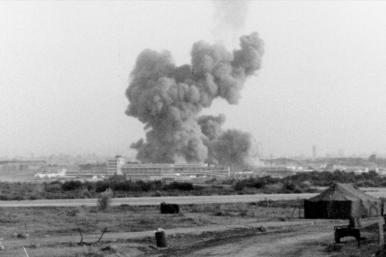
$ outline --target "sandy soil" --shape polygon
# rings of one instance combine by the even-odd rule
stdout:
[[[149,231],[122,233],[107,233],[103,238],[103,243],[96,247],[102,247],[105,243],[118,245],[122,253],[128,253],[127,249],[123,251],[122,247],[130,246],[130,256],[236,256],[295,256],[289,253],[299,250],[297,246],[305,242],[314,241],[324,238],[331,238],[331,224],[325,221],[321,221],[297,220],[298,221],[274,222],[264,222],[252,223],[241,225],[235,225],[221,226],[217,225],[186,228],[177,228],[167,230],[168,239],[170,247],[164,250],[158,249],[154,246],[154,231]],[[3,253],[7,256],[16,256],[24,245],[35,256],[53,256],[46,254],[50,252],[57,252],[59,248],[66,249],[74,249],[79,241],[79,236],[75,234],[71,236],[51,236],[47,238],[39,238],[20,240],[5,240],[4,242],[8,249]],[[326,227],[325,231],[309,233],[303,233],[311,228],[318,230],[322,227]],[[87,235],[85,241],[95,241],[98,235]],[[261,227],[267,228],[266,232],[259,231]],[[30,246],[31,244],[39,246],[36,248]],[[291,252],[286,250],[291,248]],[[278,255],[278,253],[283,253],[283,255]]]
[[[6,250],[0,252],[0,257],[25,257],[23,246],[27,249],[31,257],[79,257],[92,256],[115,257],[179,257],[183,256],[194,257],[210,256],[215,257],[252,257],[256,256],[263,257],[372,257],[377,249],[376,228],[370,228],[363,234],[367,239],[359,252],[356,246],[356,242],[352,239],[347,239],[341,246],[342,250],[327,253],[327,248],[333,245],[333,226],[347,224],[347,221],[318,220],[297,219],[293,217],[293,207],[284,208],[280,207],[266,207],[244,204],[231,204],[218,206],[185,206],[181,214],[160,215],[157,208],[151,207],[115,207],[107,212],[96,212],[91,208],[82,208],[75,213],[73,209],[65,208],[18,208],[0,209],[0,222],[2,230],[0,234]],[[111,230],[105,234],[102,241],[89,247],[79,245],[80,234],[72,228],[79,227],[84,229],[85,242],[95,242],[100,234],[99,229],[105,226],[107,223]],[[160,226],[165,227],[169,247],[160,249],[155,246],[154,229]],[[23,239],[15,237],[14,232],[23,232],[25,222],[29,222],[28,227],[29,238]],[[114,245],[115,250],[104,252],[103,247]]]
[[[261,222],[247,225],[217,226],[207,226],[187,228],[178,228],[167,230],[169,248],[156,248],[153,236],[154,231],[149,231],[122,233],[108,233],[101,244],[95,245],[92,250],[99,250],[108,245],[115,245],[117,252],[102,255],[108,257],[179,257],[183,256],[192,257],[300,257],[373,257],[376,250],[376,240],[372,239],[364,243],[361,252],[357,249],[355,240],[348,238],[343,244],[343,251],[327,253],[326,246],[333,243],[333,226],[341,223],[333,221],[315,221],[300,220],[287,222]],[[0,256],[13,257],[23,256],[22,247],[26,246],[31,256],[39,257],[97,256],[101,255],[75,255],[81,252],[85,253],[90,250],[77,245],[79,238],[75,234],[73,237],[67,236],[57,236],[32,240],[16,240],[6,241],[7,249]],[[38,247],[30,247],[30,243],[38,244]],[[266,231],[260,230],[263,225]],[[85,241],[91,241],[90,237]]]
[[[357,248],[357,243],[354,238],[344,238],[341,244],[337,245],[334,242],[333,230],[334,222],[322,224],[320,223],[313,226],[297,226],[285,228],[264,233],[252,234],[243,234],[246,236],[230,236],[229,233],[222,233],[226,238],[219,237],[204,244],[196,243],[184,250],[178,251],[170,251],[163,255],[163,257],[175,257],[179,256],[198,257],[266,257],[374,257],[378,249],[378,241],[375,227],[366,229],[361,232],[363,239],[361,248]],[[327,250],[332,246],[338,246],[338,250]]]
[[[302,230],[288,233],[281,233],[269,235],[263,235],[255,236],[235,242],[230,242],[218,246],[202,249],[185,256],[194,257],[202,257],[206,256],[217,257],[233,256],[252,257],[289,257],[293,256],[300,257],[307,257],[311,256],[316,257],[329,256],[316,248],[311,249],[303,247],[305,244],[329,240],[332,238],[331,227],[328,232],[324,231],[313,232],[311,233],[306,233]]]
[[[333,242],[333,226],[338,223],[331,221],[326,221],[322,222],[317,222],[313,224],[298,224],[294,226],[286,226],[286,222],[281,223],[282,226],[272,227],[267,226],[266,232],[246,230],[236,230],[224,231],[220,234],[210,235],[202,235],[200,239],[189,237],[185,237],[180,240],[175,240],[169,249],[162,251],[161,256],[158,252],[153,255],[142,255],[145,256],[151,256],[174,257],[180,256],[197,257],[202,257],[206,256],[215,257],[238,257],[311,257],[309,256],[318,257],[334,256],[328,254],[325,250],[327,245]]]

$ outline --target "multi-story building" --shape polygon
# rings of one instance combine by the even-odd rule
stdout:
[[[208,177],[225,177],[229,176],[229,170],[223,168],[211,166],[204,164],[178,164],[156,163],[129,163],[124,165],[121,169],[123,174],[129,179],[136,180],[147,180],[170,179],[176,180],[181,179],[205,178]]]
[[[122,175],[122,168],[125,164],[125,160],[122,156],[118,155],[113,159],[111,159],[107,161],[107,175]]]

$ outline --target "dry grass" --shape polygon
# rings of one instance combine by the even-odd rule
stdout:
[[[183,209],[189,212],[198,213],[206,213],[210,215],[216,216],[233,217],[240,217],[253,218],[257,221],[265,221],[286,220],[294,218],[297,218],[299,213],[298,210],[293,207],[264,207],[257,204],[243,203],[234,203],[230,204],[213,204],[191,205],[184,207]],[[303,210],[301,210],[301,215],[303,215]]]
[[[67,247],[63,246],[57,247],[41,247],[30,249],[32,248],[26,248],[30,257],[107,257],[118,256],[125,257],[136,256],[144,253],[137,249],[137,245],[123,244],[114,244],[119,250],[118,252],[110,251],[105,251],[101,250],[106,246],[102,245],[91,247],[87,247],[77,246]],[[25,256],[23,248],[19,248],[8,251],[0,252],[2,257],[14,257]]]
[[[6,238],[10,238],[14,233],[25,232],[25,224],[27,224],[28,232],[31,236],[40,237],[45,236],[56,235],[73,234],[76,229],[80,228],[84,231],[90,233],[94,232],[98,233],[103,227],[108,227],[110,232],[127,232],[151,230],[161,227],[165,228],[188,227],[200,225],[221,224],[229,224],[233,219],[236,223],[240,217],[256,221],[277,220],[296,218],[297,212],[292,207],[288,208],[282,207],[270,207],[268,208],[245,203],[236,203],[234,204],[210,204],[182,206],[180,214],[160,214],[158,206],[150,207],[136,207],[124,206],[112,207],[105,211],[98,211],[97,207],[53,207],[31,208],[0,208],[0,227],[1,225],[0,237]]]
[[[237,224],[248,222],[289,219],[293,210],[293,207],[263,207],[256,204],[237,203],[233,204],[220,204],[181,206],[181,214],[160,214],[158,206],[148,207],[140,207],[122,206],[112,207],[104,211],[99,211],[97,207],[59,207],[25,208],[0,208],[0,237],[4,238],[6,251],[1,252],[1,256],[8,257],[23,256],[21,245],[33,246],[36,238],[55,238],[55,236],[69,235],[74,236],[73,242],[78,242],[79,235],[76,231],[79,227],[87,234],[99,234],[102,228],[107,227],[110,232],[127,232],[153,230],[159,227],[167,229],[179,227],[191,227],[218,224],[222,225]],[[136,256],[126,254],[139,248],[133,248],[123,250],[129,242],[119,246],[120,255],[116,255],[100,251],[100,245],[93,248],[80,247],[76,244],[47,244],[43,246],[38,245],[27,249],[31,256],[48,257],[58,257],[115,256]],[[31,236],[23,241],[14,237],[14,233],[27,233]],[[25,225],[27,223],[27,232]]]

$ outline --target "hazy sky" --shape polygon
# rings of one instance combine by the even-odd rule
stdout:
[[[223,37],[228,46],[235,46],[232,35],[215,33],[214,6],[212,1],[173,1],[84,1],[0,2],[0,156],[60,153],[132,154],[129,145],[144,135],[142,123],[124,114],[128,102],[124,94],[129,82],[129,75],[138,53],[146,47],[158,50],[169,49],[178,65],[189,62],[191,46],[197,40],[215,41]],[[262,70],[245,84],[240,103],[234,107],[219,99],[206,113],[227,115],[226,127],[240,129],[252,133],[256,141],[261,143],[265,155],[272,153],[276,156],[311,155],[311,145],[316,144],[320,155],[344,150],[346,154],[386,153],[386,1],[250,1],[244,27],[240,33],[258,32],[265,42],[265,52]]]

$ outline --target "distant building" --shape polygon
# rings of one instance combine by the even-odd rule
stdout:
[[[0,161],[0,170],[6,170],[4,171],[11,170],[15,170],[19,171],[28,170],[38,170],[42,167],[46,166],[46,162],[43,160],[2,160],[4,161]]]
[[[66,174],[67,170],[64,168],[61,169],[53,170],[50,172],[43,172],[37,173],[33,176],[36,178],[43,179],[53,179],[62,178],[66,176]]]
[[[224,177],[229,176],[229,170],[223,168],[211,166],[204,164],[178,164],[156,163],[128,163],[121,168],[122,172],[128,179],[137,180],[148,180],[171,179],[175,180],[182,179],[204,178],[209,177]]]
[[[113,159],[111,159],[107,161],[107,174],[109,175],[113,175],[117,174],[118,175],[122,175],[122,168],[125,164],[125,160],[122,156],[118,155]]]
[[[85,163],[83,164],[79,164],[68,169],[67,174],[66,172],[66,177],[70,179],[78,178],[81,179],[87,179],[94,178],[94,177],[102,179],[106,176],[108,175],[107,172],[107,164],[105,163]]]

